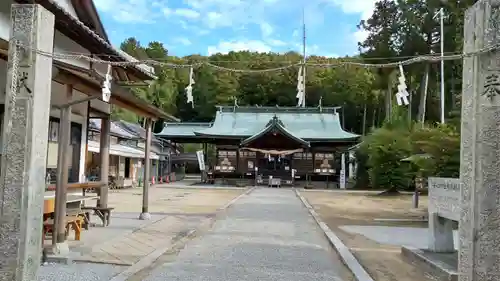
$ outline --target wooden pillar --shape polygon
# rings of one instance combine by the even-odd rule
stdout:
[[[5,108],[3,123],[3,133],[0,190],[0,281],[29,281],[36,280],[41,258],[42,232],[42,222],[44,200],[49,119],[50,111],[52,67],[52,58],[34,52],[25,46],[50,54],[53,50],[54,26],[54,15],[38,4],[11,4],[11,26],[6,85]]]
[[[149,200],[150,174],[151,163],[150,158],[151,142],[152,136],[152,123],[151,119],[146,119],[146,135],[145,146],[144,177],[143,194],[142,207],[142,211],[140,215],[139,219],[144,220],[150,220],[151,216],[148,209]]]
[[[67,245],[65,244],[66,238],[65,220],[66,214],[67,189],[69,173],[69,148],[71,133],[71,106],[60,108],[59,132],[57,168],[56,183],[55,206],[54,217],[55,215],[55,223],[54,228],[57,232],[52,236],[53,252],[55,254],[67,254],[69,250]],[[69,84],[66,87],[66,96],[65,103],[69,102],[72,98],[73,86]]]
[[[203,144],[204,158],[205,165],[208,165],[207,161],[208,159],[208,145],[209,144],[205,143]]]
[[[109,158],[110,136],[109,138],[110,130],[110,117],[103,117],[101,120],[100,143],[100,181],[102,185],[100,189],[100,196],[99,200],[98,205],[105,208],[108,206],[108,191],[109,187],[108,186],[109,166],[110,156]]]

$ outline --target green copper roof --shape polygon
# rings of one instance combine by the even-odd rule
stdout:
[[[242,141],[240,145],[245,146],[255,140],[268,133],[273,132],[278,132],[297,142],[306,147],[310,147],[310,143],[296,136],[291,132],[286,129],[283,123],[279,120],[277,116],[275,115],[262,130],[258,132],[252,136]]]
[[[197,136],[193,133],[196,131],[211,127],[212,123],[197,123],[189,122],[173,123],[167,122],[164,127],[162,131],[155,136],[168,138],[169,137],[184,137],[188,138]]]
[[[214,121],[211,127],[195,130],[194,134],[202,136],[219,137],[228,136],[246,138],[250,137],[258,133],[265,128],[270,120],[275,116],[281,121],[286,129],[299,139],[315,141],[356,140],[359,135],[344,131],[341,127],[337,108],[323,108],[269,107],[219,107]]]

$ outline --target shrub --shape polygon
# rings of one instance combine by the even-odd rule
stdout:
[[[368,159],[366,160],[371,186],[374,188],[386,188],[390,189],[407,188],[411,184],[414,174],[412,167],[409,163],[402,162],[401,160],[407,157],[411,154],[412,150],[410,143],[409,133],[407,130],[394,128],[380,128],[373,131],[371,134],[364,138],[362,145],[360,147],[360,153],[366,153]]]

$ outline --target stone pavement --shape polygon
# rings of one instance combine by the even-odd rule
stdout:
[[[164,248],[170,246],[185,236],[190,231],[204,225],[210,224],[214,216],[213,214],[199,215],[181,215],[157,216],[153,215],[153,222],[147,223],[139,228],[131,231],[123,232],[130,228],[130,222],[124,223],[120,223],[120,221],[134,221],[138,223],[143,222],[137,219],[136,214],[119,213],[114,215],[114,219],[113,224],[106,228],[96,228],[84,234],[93,235],[92,239],[86,239],[87,243],[77,244],[72,243],[71,252],[73,259],[77,261],[82,261],[114,264],[119,265],[133,265],[141,259],[157,249]],[[110,236],[113,232],[108,231],[110,227],[116,229],[115,233],[116,237],[105,237],[104,235]]]
[[[125,189],[110,193],[109,198],[109,205],[115,208],[112,214],[111,222],[108,227],[95,226],[83,232],[81,241],[74,241],[71,236],[68,242],[71,250],[71,256],[74,260],[125,265],[131,265],[151,253],[156,249],[168,247],[187,234],[188,232],[211,223],[218,209],[223,207],[237,196],[244,192],[244,190],[193,190],[152,188],[150,192],[150,201],[149,206],[152,217],[149,221],[138,220],[142,197],[142,189]],[[93,217],[92,222],[100,223],[97,217]]]
[[[170,262],[157,267],[145,278],[139,278],[145,281],[179,280],[186,281],[222,281],[287,280],[291,281],[300,280],[352,280],[352,276],[342,263],[337,255],[331,248],[313,219],[292,190],[288,189],[274,189],[263,188],[255,190],[237,201],[227,212],[227,216],[218,219],[211,230],[187,244],[185,249],[180,252],[177,258]],[[128,281],[135,281],[133,276]]]

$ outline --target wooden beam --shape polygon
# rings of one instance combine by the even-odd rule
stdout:
[[[72,84],[75,89],[90,96],[101,96],[101,87],[97,83],[93,84],[86,80],[62,69],[61,69],[58,74],[54,79],[56,81],[62,84]],[[126,109],[131,111],[143,117],[149,118],[155,121],[159,118],[145,111],[139,109],[133,105],[127,103],[120,100],[117,96],[112,94],[111,96],[110,103]]]
[[[157,121],[158,119],[157,117],[151,114],[141,110],[139,110],[135,107],[122,101],[115,96],[111,95],[110,103],[116,105],[120,107],[131,111],[143,117],[149,118],[154,121]]]

